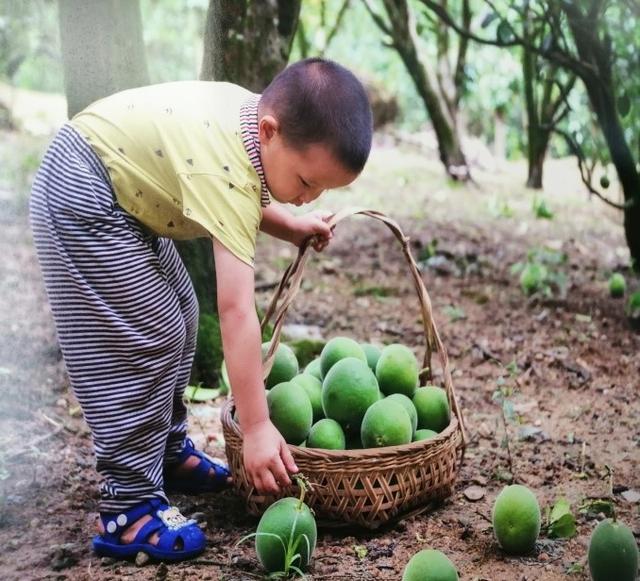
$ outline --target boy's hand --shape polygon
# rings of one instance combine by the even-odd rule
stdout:
[[[281,487],[285,487],[291,484],[289,473],[297,473],[298,469],[285,440],[270,420],[255,424],[244,430],[243,457],[245,469],[250,482],[259,493],[278,493]]]
[[[327,222],[334,213],[324,210],[316,210],[306,214],[298,216],[294,218],[292,243],[299,247],[309,236],[315,236],[311,246],[317,251],[321,251],[326,247],[333,236],[333,230],[328,226]]]

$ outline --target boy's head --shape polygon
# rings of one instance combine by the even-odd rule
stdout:
[[[262,94],[258,110],[261,156],[268,188],[276,200],[300,205],[314,200],[325,190],[343,186],[352,182],[362,170],[370,152],[372,136],[372,117],[370,105],[364,87],[350,71],[334,62],[313,57],[291,65],[278,74]]]

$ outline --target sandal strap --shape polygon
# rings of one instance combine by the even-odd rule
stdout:
[[[154,513],[155,511],[168,506],[161,498],[154,498],[141,503],[125,511],[109,513],[100,513],[100,518],[105,531],[102,536],[106,539],[113,541],[119,539],[123,531],[143,516]]]
[[[215,474],[215,480],[227,479],[231,474],[227,466],[203,452],[195,448],[193,441],[186,436],[183,448],[176,459],[169,464],[171,466],[180,465],[190,457],[195,456],[201,460],[193,469],[193,476],[200,479],[207,479],[209,476],[209,470],[213,469]]]
[[[163,535],[162,534],[161,529],[166,529],[162,522],[155,518],[152,518],[144,524],[141,528],[137,533],[133,541],[133,544],[142,544],[148,541],[151,536],[158,531],[159,536]]]

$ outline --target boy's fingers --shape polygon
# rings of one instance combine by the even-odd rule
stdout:
[[[324,236],[328,238],[332,236],[332,231],[328,224],[326,222],[322,221],[318,221],[316,224],[316,228],[315,229],[317,234]]]
[[[298,468],[295,463],[295,461],[287,445],[283,444],[281,447],[281,457],[283,462],[286,469],[289,473],[298,473]]]
[[[274,478],[276,483],[281,486],[288,486],[291,482],[284,465],[282,461],[281,462],[279,457],[277,461],[271,467],[271,472]]]
[[[267,493],[279,493],[280,489],[274,478],[273,474],[267,469],[263,473],[261,481],[263,487],[262,492]]]

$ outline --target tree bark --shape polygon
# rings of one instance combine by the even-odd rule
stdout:
[[[433,74],[419,55],[417,50],[415,25],[412,14],[406,0],[384,0],[384,5],[392,25],[388,31],[393,37],[393,46],[398,52],[415,85],[417,91],[431,119],[438,143],[440,159],[444,165],[447,172],[453,179],[464,181],[470,178],[470,172],[461,145],[458,133],[457,120],[454,111],[448,108],[435,89],[436,83],[433,79]]]
[[[203,59],[200,76],[202,80],[228,81],[241,85],[255,92],[261,92],[278,72],[286,66],[299,18],[300,0],[284,0],[264,2],[252,2],[245,0],[210,0],[205,27]],[[204,334],[219,333],[219,329],[211,322],[217,319],[216,280],[211,239],[203,239],[177,242],[176,246],[191,278],[200,308],[200,331],[191,377],[193,383],[202,382],[209,386],[213,383],[220,361],[212,362],[211,350],[216,341]]]
[[[543,185],[543,172],[549,137],[548,133],[544,132],[536,137],[535,144],[529,145],[528,152],[528,176],[526,186],[533,189],[542,189]]]
[[[142,21],[139,0],[59,0],[59,21],[66,95],[68,103],[68,114],[70,118],[96,100],[125,89],[149,84],[149,79],[142,32]]]
[[[200,77],[205,80],[228,81],[238,83],[255,92],[261,92],[274,76],[286,66],[299,18],[301,0],[283,0],[263,2],[250,2],[246,0],[210,0],[204,38],[204,54]]]
[[[594,20],[598,17],[597,13],[583,15],[580,7],[564,3],[563,7],[581,60],[589,66],[580,75],[585,85],[590,102],[597,117],[608,147],[612,162],[616,169],[625,200],[624,221],[625,236],[630,252],[632,260],[637,268],[640,264],[640,174],[637,170],[634,158],[624,133],[617,110],[614,83],[611,66],[613,61],[610,46],[606,41],[607,35],[600,35],[601,29]]]

